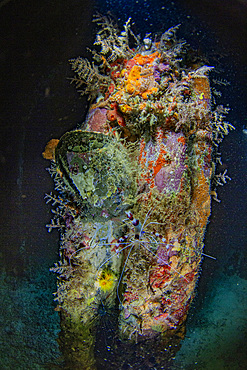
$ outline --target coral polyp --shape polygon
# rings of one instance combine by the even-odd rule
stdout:
[[[91,103],[87,117],[81,128],[65,133],[60,140],[50,142],[46,149],[44,156],[52,161],[51,173],[55,182],[55,189],[59,194],[49,194],[46,199],[55,205],[55,216],[48,228],[61,228],[60,260],[51,270],[58,273],[58,289],[56,295],[62,322],[61,346],[68,355],[68,337],[72,348],[76,337],[76,355],[71,352],[69,356],[70,364],[87,368],[87,360],[94,367],[92,352],[95,342],[95,311],[92,307],[102,302],[110,309],[118,308],[119,314],[118,336],[124,341],[139,341],[160,336],[167,338],[182,331],[189,308],[193,299],[203,253],[203,239],[211,208],[211,191],[215,195],[215,186],[226,180],[228,175],[216,176],[214,158],[219,158],[217,148],[223,138],[234,127],[225,121],[226,110],[222,107],[213,107],[209,78],[209,72],[214,68],[200,64],[196,66],[191,62],[183,41],[178,41],[176,35],[177,27],[171,28],[155,41],[149,36],[142,41],[131,32],[130,19],[125,23],[123,31],[119,33],[108,17],[97,17],[96,21],[101,28],[97,34],[95,44],[98,51],[92,51],[94,63],[80,57],[70,61],[75,76],[72,80],[87,95]]]
[[[113,272],[112,272],[108,269],[101,271],[99,278],[98,278],[97,282],[100,288],[101,289],[105,292],[112,290],[112,289],[114,286],[114,282],[116,279]]]

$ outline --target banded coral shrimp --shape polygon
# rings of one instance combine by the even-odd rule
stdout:
[[[98,268],[97,273],[110,261],[112,257],[117,256],[121,254],[125,254],[122,270],[118,280],[117,289],[117,296],[121,306],[122,304],[119,293],[120,285],[123,279],[126,268],[131,255],[141,249],[145,252],[142,260],[139,253],[139,259],[135,266],[136,270],[142,261],[143,268],[138,272],[141,274],[145,274],[145,272],[149,270],[151,264],[156,260],[156,263],[166,266],[168,270],[170,270],[184,280],[188,282],[186,278],[175,268],[169,263],[169,258],[176,253],[175,251],[173,255],[169,249],[173,245],[167,244],[166,239],[161,234],[150,229],[157,225],[162,225],[162,223],[154,221],[148,221],[153,210],[152,207],[146,214],[143,222],[136,218],[134,216],[131,211],[125,211],[127,219],[123,219],[123,225],[127,231],[123,236],[111,243],[112,249],[116,252],[103,262]]]
[[[116,295],[119,307],[119,327],[121,338],[137,338],[144,333],[153,332],[160,332],[170,329],[174,329],[181,323],[187,312],[197,277],[198,269],[197,261],[188,262],[188,258],[184,254],[184,249],[188,246],[178,232],[168,233],[164,223],[157,222],[154,217],[154,208],[150,208],[141,221],[130,211],[126,211],[126,216],[118,226],[122,234],[118,239],[112,239],[110,243],[102,241],[101,247],[111,249],[111,254],[98,265],[95,275],[95,280],[99,281],[103,271],[111,265],[113,259],[121,261],[120,266],[113,289]],[[167,232],[166,237],[161,234],[163,230]]]

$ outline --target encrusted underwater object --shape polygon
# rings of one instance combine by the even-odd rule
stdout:
[[[93,353],[98,322],[97,317],[102,316],[102,306],[104,312],[118,312],[118,334],[122,341],[140,341],[157,337],[169,338],[173,334],[181,332],[194,294],[203,252],[203,238],[210,213],[211,193],[221,178],[214,173],[217,147],[232,126],[224,121],[225,109],[221,107],[213,107],[208,76],[211,67],[191,64],[183,42],[177,41],[175,34],[177,27],[171,28],[161,36],[159,41],[152,41],[150,37],[144,39],[143,43],[130,31],[130,20],[125,23],[123,32],[118,33],[108,18],[98,18],[101,29],[97,35],[95,44],[101,49],[92,53],[97,66],[80,57],[71,61],[76,77],[72,80],[80,87],[85,84],[84,92],[88,94],[91,104],[87,118],[81,129],[65,133],[61,140],[49,142],[44,157],[52,160],[51,173],[55,182],[55,188],[59,195],[47,195],[47,200],[56,205],[55,216],[49,228],[61,228],[60,260],[51,270],[59,274],[56,299],[61,316],[62,333],[60,342],[67,362],[75,368],[94,368],[95,364]],[[228,176],[222,175],[223,183]],[[135,47],[129,46],[134,41]]]

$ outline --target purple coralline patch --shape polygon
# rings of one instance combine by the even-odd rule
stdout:
[[[161,63],[154,65],[154,77],[157,82],[159,82],[161,79],[161,75],[163,72],[167,72],[171,69],[170,68],[169,64]]]
[[[67,213],[66,213],[64,217],[65,223],[66,228],[70,229],[74,224],[74,218],[71,214]]]
[[[96,109],[91,109],[88,114],[86,120],[86,130],[89,131],[100,132],[104,133],[106,120],[107,120],[107,109],[103,108],[94,108]]]
[[[169,259],[173,256],[178,255],[179,252],[177,250],[173,250],[174,246],[174,245],[171,240],[171,242],[169,243],[164,242],[164,243],[160,245],[157,251],[157,263],[160,265],[168,265],[169,263]]]
[[[212,164],[211,149],[211,145],[207,143],[204,158],[203,164],[203,168],[204,174],[207,179],[210,179],[212,174]]]
[[[163,141],[166,150],[170,159],[170,163],[162,167],[158,173],[155,178],[155,184],[160,192],[167,194],[173,192],[177,193],[179,191],[181,179],[186,168],[185,165],[185,152],[186,150],[185,139],[182,133],[169,133]]]

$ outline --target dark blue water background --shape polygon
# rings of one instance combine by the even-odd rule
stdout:
[[[58,233],[48,234],[44,226],[50,220],[50,211],[43,201],[44,193],[51,191],[53,185],[45,169],[48,165],[41,156],[45,144],[52,138],[58,138],[66,131],[83,121],[88,107],[87,98],[80,98],[67,78],[72,76],[68,63],[69,58],[89,55],[86,48],[92,46],[95,34],[95,25],[90,22],[96,11],[106,15],[109,10],[120,27],[130,16],[134,22],[133,31],[143,37],[148,33],[158,34],[175,25],[181,24],[178,36],[185,39],[200,54],[205,55],[209,65],[217,66],[213,78],[227,79],[231,85],[219,87],[223,94],[218,103],[231,107],[228,119],[237,128],[224,141],[221,147],[223,164],[219,170],[227,169],[232,181],[218,190],[221,204],[213,203],[212,212],[205,239],[205,253],[214,256],[216,260],[204,259],[196,297],[191,309],[187,325],[187,334],[173,365],[173,369],[245,369],[246,356],[243,344],[246,340],[247,282],[246,262],[247,136],[243,129],[247,126],[246,97],[246,24],[247,6],[246,1],[169,1],[153,0],[65,1],[10,0],[0,2],[0,66],[1,70],[0,165],[1,187],[0,202],[1,288],[0,369],[44,369],[47,363],[52,362],[60,356],[56,340],[59,329],[59,316],[54,310],[52,292],[56,291],[56,279],[48,270],[58,258]]]

